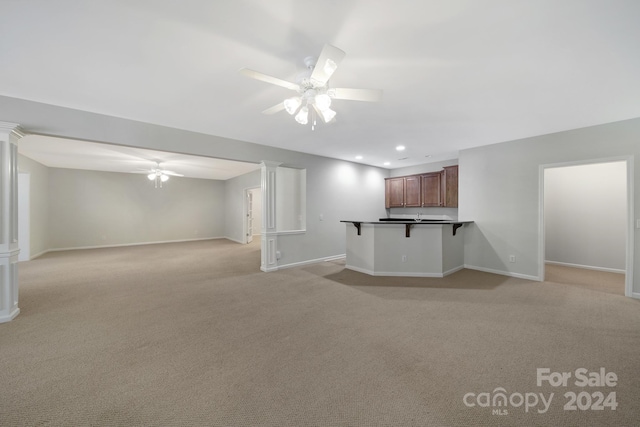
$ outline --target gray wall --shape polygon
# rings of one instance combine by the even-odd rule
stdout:
[[[51,249],[103,246],[224,237],[224,182],[220,181],[173,177],[163,184],[163,188],[154,188],[154,184],[143,174],[128,174],[92,171],[49,168],[49,224]]]
[[[339,221],[359,219],[365,220],[376,219],[385,215],[384,202],[384,179],[388,174],[387,170],[314,156],[305,163],[307,174],[307,190],[306,233],[297,235],[278,235],[278,247],[282,255],[278,265],[293,265],[307,261],[346,254],[346,235],[345,227],[353,227],[353,224],[344,224]]]
[[[306,229],[306,171],[303,169],[296,169],[284,167],[278,167],[276,170],[275,201],[276,219],[276,228],[279,232],[286,231],[298,231]]]
[[[545,169],[544,203],[545,221],[545,261],[603,270],[625,271],[625,247],[627,227],[627,201],[626,162],[610,162],[566,167],[551,168]]]
[[[20,172],[25,172],[30,174],[30,249],[29,259],[46,252],[50,248],[49,229],[49,168],[29,158],[19,155],[18,160],[18,167]]]
[[[634,156],[633,169],[640,172],[640,118],[624,121],[460,151],[459,163],[460,169],[459,219],[476,221],[465,232],[465,264],[469,267],[538,279],[541,261],[539,257],[540,182],[540,165],[613,158],[617,156]],[[640,264],[639,233],[635,233],[634,244],[634,293],[640,293]],[[634,212],[640,212],[640,173],[634,173]],[[508,257],[512,254],[517,256],[517,263],[508,263]]]

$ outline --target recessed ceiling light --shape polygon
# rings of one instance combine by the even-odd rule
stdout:
[[[397,145],[399,146],[396,146],[396,150],[398,151],[402,151],[405,150],[405,146],[401,145]]]
[[[358,155],[354,158],[357,160],[362,160],[363,158],[363,156],[362,155]]]
[[[388,162],[384,162],[383,165],[386,166],[390,165],[390,162],[386,161]]]

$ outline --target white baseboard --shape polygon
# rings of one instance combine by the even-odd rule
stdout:
[[[12,312],[5,316],[0,317],[0,323],[2,323],[9,322],[16,318],[20,312],[20,309],[16,307]]]
[[[239,240],[229,237],[226,236],[222,238],[238,243],[242,244],[246,244],[246,242],[244,241]]]
[[[422,273],[416,272],[418,273],[406,272],[375,272],[371,275],[376,276],[399,277],[434,278],[441,278],[445,276],[441,273]]]
[[[464,269],[465,268],[464,265],[462,265],[457,267],[456,267],[452,269],[448,270],[443,273],[443,276],[447,276],[454,273]]]
[[[171,243],[176,243],[207,240],[226,239],[226,237],[205,237],[207,238],[184,239],[176,240],[158,241],[150,242],[128,243],[108,245],[88,246],[75,247],[65,248],[53,248],[39,253],[29,258],[32,260],[47,253],[52,252],[64,251],[79,250],[91,249],[112,248],[123,247],[136,246],[149,245]]]
[[[30,256],[28,261],[35,259],[49,252],[49,250],[46,250]],[[22,260],[21,262],[23,262]]]
[[[324,262],[332,261],[344,258],[347,256],[345,254],[337,255],[310,260],[293,263],[281,265],[278,265],[277,269],[284,269],[296,267],[313,264]],[[268,271],[273,271],[272,269]]]
[[[410,272],[375,272],[371,270],[365,269],[358,267],[347,265],[345,267],[348,269],[366,274],[373,276],[403,277],[412,277],[435,278],[442,278],[449,275],[461,270],[465,267],[464,266],[460,266],[449,270],[442,273],[432,273]]]
[[[626,274],[626,271],[623,269],[617,269],[601,267],[583,265],[577,264],[558,262],[545,260],[545,264],[557,265],[575,268],[579,268],[584,269],[599,271],[615,273]]]
[[[640,293],[636,292],[632,292],[631,297],[636,299],[640,299]]]
[[[507,276],[517,278],[535,281],[544,281],[536,276],[520,274],[521,273],[515,273],[506,271],[498,270],[475,266],[465,264],[464,267],[465,268],[485,272],[495,274]]]

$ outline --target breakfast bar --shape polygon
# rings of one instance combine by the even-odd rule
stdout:
[[[464,256],[463,235],[464,225],[471,221],[432,219],[415,220],[404,218],[383,218],[376,221],[360,221],[342,220],[346,225],[346,267],[352,270],[375,276],[438,277],[443,277],[464,268]]]

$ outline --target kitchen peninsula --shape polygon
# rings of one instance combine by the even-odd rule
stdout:
[[[383,218],[377,221],[340,221],[346,223],[346,268],[375,276],[438,277],[443,277],[464,268],[463,225],[471,221],[431,219],[416,220],[404,218]]]

